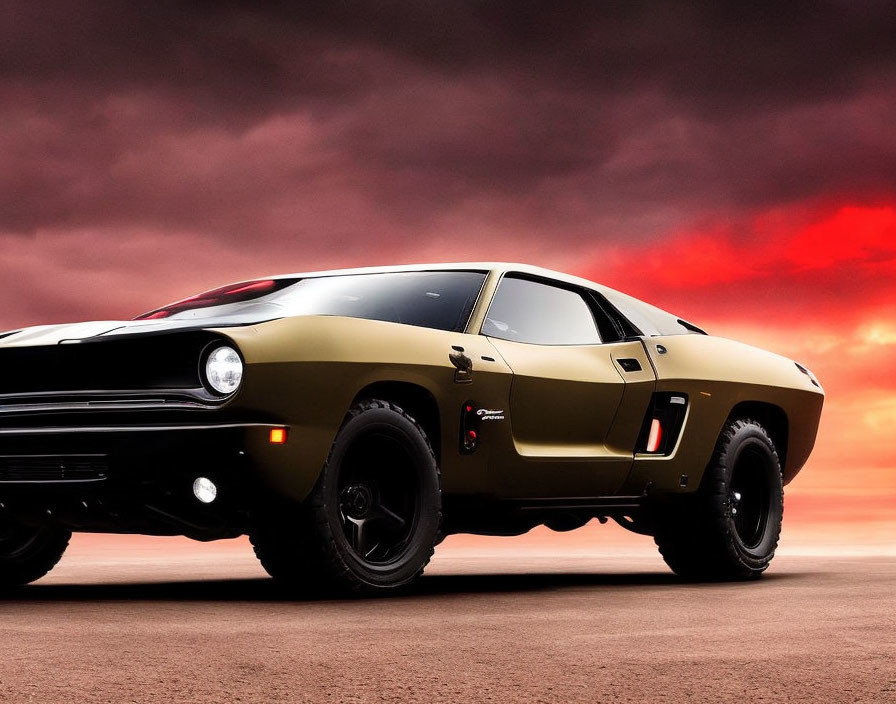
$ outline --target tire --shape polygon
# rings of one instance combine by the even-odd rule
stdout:
[[[46,575],[58,563],[68,546],[71,535],[69,531],[58,528],[46,526],[37,527],[5,520],[0,522],[0,588],[6,589],[27,584],[37,580]]]
[[[421,426],[399,407],[386,401],[370,400],[353,407],[338,434],[315,487],[303,505],[284,507],[257,521],[250,537],[257,556],[270,575],[295,589],[357,594],[391,594],[417,580],[432,556],[441,526],[441,485],[438,465],[431,445]]]
[[[779,539],[783,515],[783,486],[780,460],[771,437],[759,422],[748,418],[729,421],[721,433],[713,456],[696,495],[664,511],[656,527],[655,541],[666,563],[678,576],[695,580],[755,580],[766,570],[774,556]]]

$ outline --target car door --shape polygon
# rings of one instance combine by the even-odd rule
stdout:
[[[508,416],[513,452],[491,469],[498,482],[497,493],[510,497],[563,496],[577,497],[613,495],[619,490],[632,467],[634,447],[655,385],[655,374],[640,340],[613,340],[591,293],[581,288],[510,273],[501,280],[489,308],[482,330],[513,372]]]

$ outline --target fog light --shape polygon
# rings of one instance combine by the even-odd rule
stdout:
[[[198,477],[193,484],[193,493],[197,500],[205,504],[210,504],[216,499],[217,493],[217,487],[211,480],[205,477]]]

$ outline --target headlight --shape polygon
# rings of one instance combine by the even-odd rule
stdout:
[[[241,382],[243,374],[243,364],[238,352],[229,346],[222,346],[215,349],[208,355],[205,365],[205,380],[210,389],[219,394],[228,395],[236,391]]]

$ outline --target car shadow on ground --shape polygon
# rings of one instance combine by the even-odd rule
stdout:
[[[271,579],[262,577],[249,579],[225,579],[153,582],[133,582],[106,584],[65,584],[39,583],[0,593],[0,605],[28,602],[146,601],[259,602],[309,602],[334,601],[334,595],[326,593],[297,593],[284,588]],[[754,586],[751,582],[707,583],[687,582],[672,573],[549,573],[450,575],[441,574],[426,576],[410,590],[395,598],[420,598],[459,595],[513,594],[546,591],[617,588],[726,588],[735,589]],[[809,572],[795,573],[773,573],[764,576],[758,584],[811,577]]]

